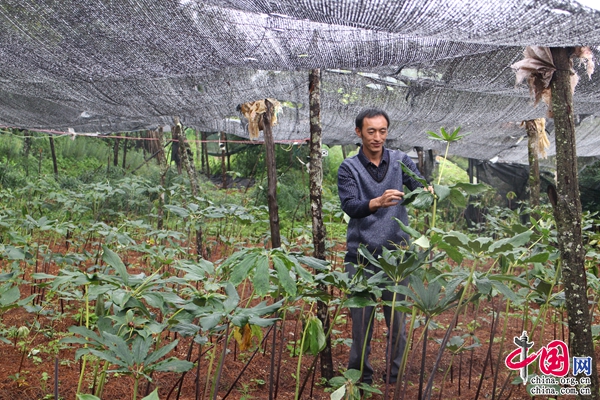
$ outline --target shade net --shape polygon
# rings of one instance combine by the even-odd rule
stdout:
[[[406,149],[416,146],[441,150],[443,144],[428,140],[426,131],[461,126],[467,138],[451,146],[450,153],[483,160],[497,158],[498,162],[527,163],[527,143],[521,121],[546,116],[544,104],[534,107],[526,85],[515,86],[515,77],[510,65],[521,59],[524,46],[591,46],[595,55],[600,44],[600,12],[576,1],[394,0],[353,1],[349,0],[235,0],[212,2],[195,1],[71,0],[5,0],[0,3],[0,125],[22,128],[105,134],[170,126],[177,115],[186,126],[207,132],[223,132],[248,139],[248,133],[237,107],[241,103],[275,97],[283,105],[274,133],[276,141],[303,141],[309,137],[308,70],[320,68],[322,79],[322,104],[323,142],[330,145],[355,143],[354,118],[365,107],[381,107],[391,115],[389,146]],[[581,78],[574,95],[579,153],[588,157],[600,154],[597,137],[600,72],[588,79],[583,64],[574,66]]]

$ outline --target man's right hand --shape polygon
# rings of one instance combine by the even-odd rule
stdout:
[[[369,203],[369,209],[373,212],[381,208],[385,208],[397,205],[402,199],[405,193],[395,189],[388,189],[379,197],[372,199]]]

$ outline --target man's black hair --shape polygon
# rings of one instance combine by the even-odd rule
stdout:
[[[386,112],[381,109],[375,108],[369,108],[371,109],[366,109],[360,112],[356,118],[355,125],[359,130],[362,130],[364,118],[373,118],[379,116],[383,116],[387,122],[389,128],[390,123],[390,119]]]

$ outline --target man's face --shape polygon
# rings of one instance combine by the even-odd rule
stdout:
[[[361,138],[364,152],[372,154],[376,154],[382,151],[383,146],[387,137],[388,129],[388,123],[384,116],[379,115],[372,118],[364,118],[362,129],[356,128],[355,129],[357,136]]]

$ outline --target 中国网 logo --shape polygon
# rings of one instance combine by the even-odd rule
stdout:
[[[522,331],[522,336],[513,338],[517,348],[506,357],[505,364],[510,370],[518,370],[524,386],[529,379],[528,374],[528,366],[537,359],[540,371],[543,375],[533,377],[530,382],[529,395],[583,395],[592,394],[589,386],[591,382],[590,376],[592,372],[592,357],[573,357],[572,366],[572,377],[567,377],[571,365],[567,346],[562,340],[553,340],[535,352],[529,352],[535,342],[530,342],[526,331]],[[577,375],[583,373],[585,377],[577,378]],[[564,388],[558,385],[567,385]]]

